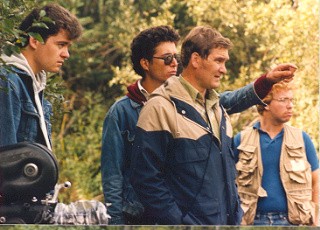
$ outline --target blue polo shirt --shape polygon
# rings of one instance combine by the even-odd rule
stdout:
[[[262,187],[267,191],[268,196],[266,197],[259,198],[258,202],[257,211],[264,212],[287,212],[287,201],[285,191],[283,187],[281,182],[279,166],[281,149],[283,138],[284,132],[283,130],[273,139],[265,132],[260,129],[260,122],[256,122],[253,127],[254,129],[258,129],[260,136],[260,142],[263,165]],[[303,138],[307,155],[307,159],[311,166],[311,170],[313,171],[319,168],[319,162],[315,148],[310,137],[303,131]],[[237,148],[240,144],[241,138],[241,133],[238,133],[234,138],[234,151],[237,163],[239,152]]]

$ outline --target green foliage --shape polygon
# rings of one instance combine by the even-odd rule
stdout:
[[[61,194],[62,200],[66,202],[81,199],[101,198],[100,157],[102,124],[105,114],[112,103],[125,93],[127,85],[139,78],[132,69],[130,58],[130,45],[133,38],[140,31],[151,26],[166,24],[175,27],[183,38],[194,25],[210,25],[217,29],[234,43],[234,47],[231,51],[228,66],[228,73],[223,80],[219,91],[236,89],[251,82],[273,66],[280,63],[291,62],[299,67],[295,77],[297,88],[295,95],[299,100],[295,107],[296,113],[291,122],[294,126],[302,128],[311,136],[317,148],[319,135],[318,100],[318,67],[319,63],[318,6],[313,0],[300,1],[298,6],[287,0],[227,0],[223,1],[209,0],[203,1],[191,0],[71,0],[55,0],[78,16],[85,30],[81,39],[71,47],[71,56],[66,63],[60,76],[55,75],[49,78],[47,93],[54,105],[53,130],[54,151],[59,160],[60,172],[60,181],[70,180],[73,186]],[[16,27],[22,16],[34,6],[51,1],[1,0],[0,5],[0,44],[17,37]],[[255,108],[232,116],[235,133],[253,122],[258,117]]]
[[[12,38],[18,35],[17,29],[15,27],[17,23],[17,22],[21,17],[21,11],[22,13],[25,9],[25,4],[21,4],[24,6],[22,7],[18,7],[19,3],[23,3],[23,1],[17,1],[3,0],[0,4],[0,13],[1,11],[0,18],[0,47],[1,49],[4,45],[5,44],[9,44],[6,42],[12,40]],[[5,49],[0,52],[4,52],[9,53],[11,52],[9,47],[6,46]],[[19,51],[18,47],[11,47],[12,51],[13,50]],[[1,57],[0,61],[2,61]]]
[[[102,102],[102,97],[98,94],[88,92],[80,97],[74,94],[71,94],[69,103],[64,103],[64,112],[62,120],[60,124],[60,133],[56,133],[54,137],[55,143],[55,152],[59,160],[59,166],[61,171],[60,176],[60,182],[69,181],[73,184],[72,188],[61,196],[62,200],[66,202],[81,199],[90,199],[101,194],[100,175],[100,150],[101,146],[102,122],[104,118],[106,109],[101,106]]]
[[[3,18],[0,16],[2,22],[0,25],[0,41],[2,52],[9,56],[14,53],[19,53],[21,48],[26,46],[27,42],[27,37],[31,36],[35,38],[40,42],[44,42],[42,37],[38,33],[30,32],[24,33],[26,32],[20,31],[17,27],[17,20],[22,20],[22,13],[27,9],[27,5],[31,5],[31,3],[26,4],[28,3],[22,4],[22,3],[26,2],[22,0],[18,1],[3,1],[0,8],[3,15],[7,16]],[[40,15],[39,19],[34,21],[31,26],[32,27],[44,28],[48,28],[47,23],[53,23],[51,19],[47,17],[45,11],[40,11]]]

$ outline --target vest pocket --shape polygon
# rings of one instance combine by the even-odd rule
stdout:
[[[249,225],[253,224],[256,210],[257,206],[258,195],[250,193],[242,192],[239,191],[239,195],[241,200],[241,207],[244,213],[241,223],[241,225]]]
[[[240,186],[245,186],[252,185],[254,172],[257,170],[257,162],[258,158],[256,154],[254,154],[256,148],[255,146],[251,146],[245,145],[247,146],[241,146],[241,144],[238,148],[240,153],[239,154],[239,160],[236,165],[236,168],[238,172],[237,182],[238,182]]]
[[[315,215],[315,205],[311,200],[311,196],[312,192],[310,188],[309,190],[298,190],[290,191],[287,193],[288,203],[288,215],[290,223],[300,225],[311,225],[313,222],[313,218]]]
[[[284,164],[285,170],[286,170],[288,174],[290,179],[297,183],[302,184],[306,184],[307,182],[307,170],[310,166],[302,159],[291,159],[286,163]]]
[[[286,145],[286,148],[288,153],[290,157],[295,158],[300,158],[302,157],[304,153],[303,150],[303,146],[299,144],[295,145],[297,146],[290,145]]]

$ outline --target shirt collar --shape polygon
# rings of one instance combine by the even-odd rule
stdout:
[[[141,78],[138,82],[138,88],[140,92],[144,95],[147,100],[148,100],[150,95],[144,88],[141,84]]]
[[[260,122],[259,121],[255,123],[254,122],[253,128],[256,129],[261,130],[260,127]]]
[[[265,131],[261,130],[261,125],[260,121],[256,121],[258,122],[254,123],[253,128],[256,129],[260,132],[267,133]],[[282,134],[283,132],[284,134],[284,129],[282,129],[280,133],[279,131],[279,134],[277,136]]]
[[[198,101],[203,104],[204,104],[204,99],[200,93],[186,80],[180,75],[179,78],[180,83],[181,83],[191,97],[194,102]],[[206,103],[210,105],[210,107],[215,105],[219,100],[219,95],[215,90],[211,89],[212,90],[207,90],[207,92],[205,96]]]
[[[219,101],[219,95],[215,90],[211,89],[212,90],[207,90],[206,97],[206,102],[209,107],[212,107],[216,105]]]
[[[179,80],[182,85],[186,90],[191,97],[193,101],[196,101],[198,99],[202,99],[203,101],[203,99],[199,92],[187,81],[180,75],[179,78]]]

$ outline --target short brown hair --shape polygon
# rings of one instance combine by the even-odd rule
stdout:
[[[19,27],[20,30],[26,33],[32,32],[34,33],[38,33],[42,38],[45,41],[51,36],[58,34],[62,30],[66,30],[69,40],[75,40],[81,36],[82,31],[82,27],[80,23],[76,17],[63,7],[54,3],[50,3],[45,6],[33,9],[25,18],[21,23]],[[34,25],[34,22],[39,20],[47,26],[47,28],[40,26]],[[46,12],[44,16],[51,20],[41,20],[42,15],[42,11]]]
[[[224,37],[216,30],[209,26],[197,26],[192,29],[188,34],[183,41],[181,49],[181,59],[183,67],[187,66],[190,60],[192,53],[196,52],[203,58],[207,58],[209,55],[212,49],[217,48],[221,48],[232,49],[232,43],[229,39]]]
[[[290,90],[294,90],[294,84],[291,82],[290,82],[281,81],[275,84],[274,84],[271,90],[268,94],[262,101],[266,104],[270,104],[273,98],[274,94],[282,90],[288,91]],[[265,110],[265,105],[263,105],[259,104],[258,106],[257,104],[257,110],[260,115],[262,115],[264,110]]]

